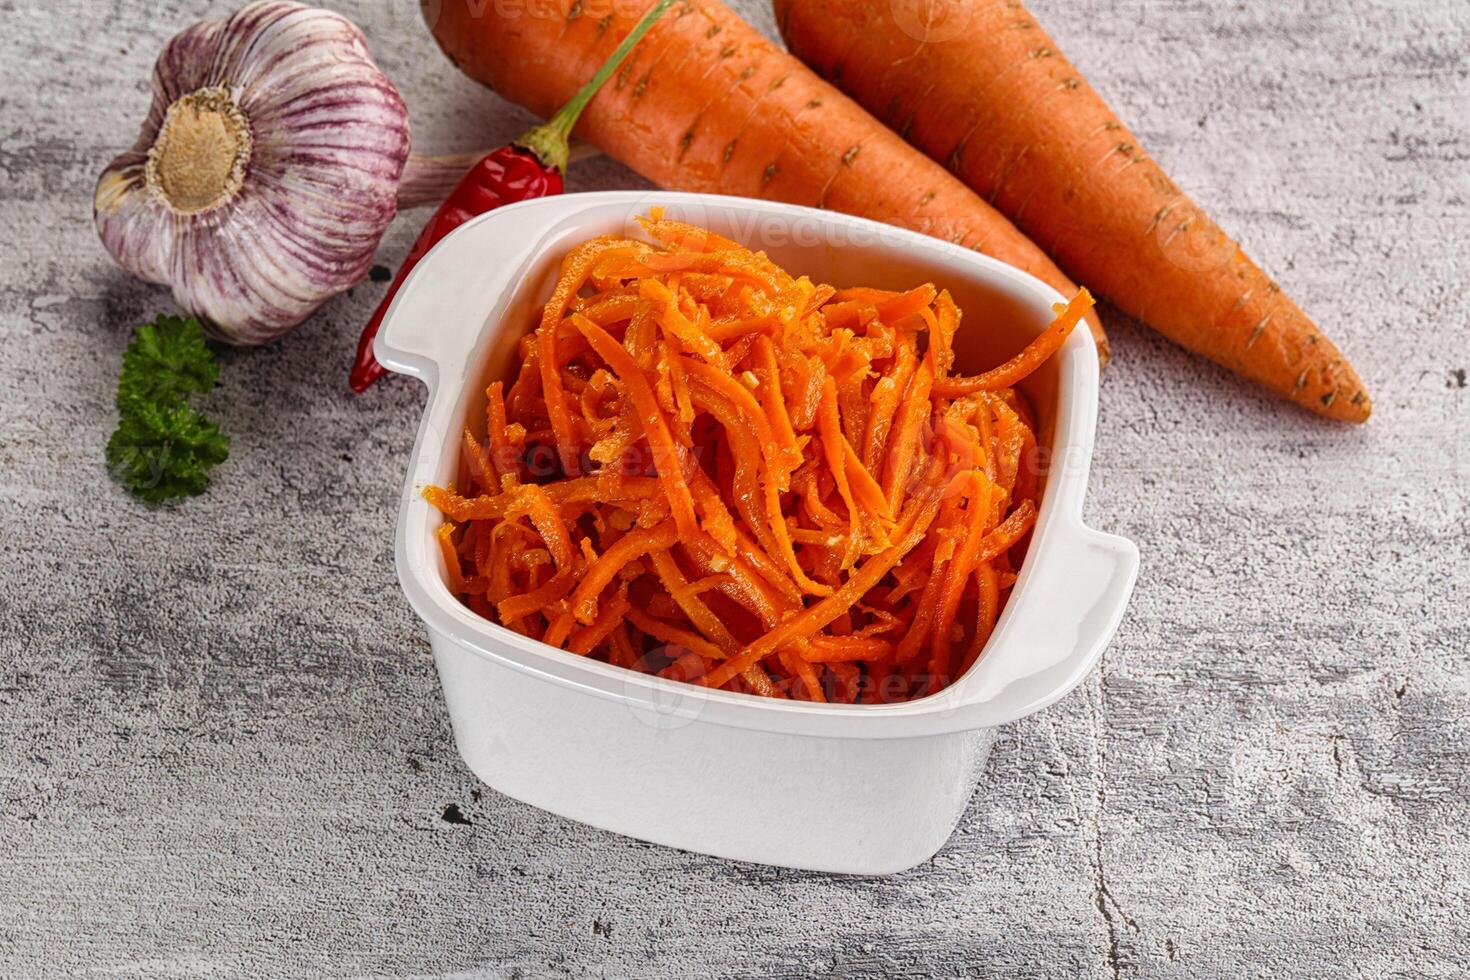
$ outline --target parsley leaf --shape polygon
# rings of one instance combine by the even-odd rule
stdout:
[[[207,392],[216,384],[218,369],[197,318],[162,317],[139,328],[124,355],[116,398],[121,421],[107,444],[106,459],[114,477],[150,504],[201,493],[208,486],[210,470],[228,457],[229,440],[218,427],[187,403],[188,394]]]
[[[121,411],[126,400],[135,399],[148,402],[165,403],[186,398],[190,394],[210,391],[216,384],[218,371],[213,354],[207,346],[202,328],[197,319],[161,316],[152,323],[140,326],[124,354],[117,399]]]

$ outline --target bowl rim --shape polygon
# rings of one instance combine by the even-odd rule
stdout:
[[[847,738],[924,737],[1002,724],[1036,711],[1063,696],[1086,676],[1115,632],[1137,573],[1138,551],[1131,542],[1086,528],[1081,517],[1097,419],[1098,361],[1091,331],[1076,328],[1059,352],[1052,454],[1065,462],[1050,472],[1030,547],[1011,595],[982,654],[970,671],[941,691],[913,701],[879,705],[834,705],[725,692],[643,674],[550,647],[474,614],[447,590],[429,526],[437,514],[422,496],[423,475],[441,468],[445,432],[468,384],[476,383],[486,345],[511,326],[502,316],[529,270],[540,263],[569,223],[661,205],[672,215],[717,212],[810,221],[830,238],[862,232],[924,258],[923,262],[1044,312],[1064,300],[1055,290],[1025,273],[983,254],[916,233],[839,213],[753,199],[673,192],[605,191],[538,199],[512,204],[469,220],[436,245],[414,270],[388,310],[374,349],[384,367],[420,378],[429,389],[401,497],[395,541],[395,563],[405,595],[436,641],[447,641],[557,685],[624,702],[644,717],[670,728],[696,721],[778,733]],[[1088,555],[1106,557],[1107,607],[1092,617],[1068,668],[1044,684],[1024,683],[1038,675],[1019,662],[998,677],[984,677],[1006,648],[1026,644],[1026,623],[1017,624],[1019,604],[1040,566]],[[444,288],[472,267],[483,280],[487,250],[502,260],[493,291],[478,281],[473,291]],[[476,331],[431,332],[414,325],[447,321],[481,325]]]

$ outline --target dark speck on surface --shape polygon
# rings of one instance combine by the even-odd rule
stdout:
[[[379,283],[389,281],[392,277],[392,273],[390,269],[381,265],[375,265],[370,268],[369,277],[372,282]]]
[[[1450,370],[1446,385],[1447,388],[1453,388],[1462,389],[1466,387],[1467,383],[1467,369],[1461,368]]]
[[[458,804],[454,803],[446,805],[441,815],[441,819],[447,823],[467,826],[472,825],[472,821],[464,814]]]

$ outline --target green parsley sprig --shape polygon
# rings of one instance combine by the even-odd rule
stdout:
[[[138,327],[124,357],[115,400],[121,419],[106,448],[107,463],[116,478],[133,493],[152,504],[201,493],[209,484],[209,471],[228,457],[229,440],[216,425],[188,404],[189,395],[209,391],[217,384],[218,368],[198,319],[160,316],[152,323]]]

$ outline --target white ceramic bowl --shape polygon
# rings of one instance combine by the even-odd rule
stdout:
[[[1072,689],[1093,667],[1117,628],[1136,576],[1139,556],[1132,542],[1087,528],[1080,518],[1096,422],[1098,366],[1089,331],[1078,328],[1051,362],[1022,385],[1037,410],[1039,438],[1052,450],[1038,521],[1015,588],[983,655],[968,673],[939,694],[904,704],[844,706],[760,698],[663,680],[550,648],[473,614],[450,593],[433,535],[442,518],[421,496],[422,487],[456,479],[461,428],[482,418],[486,381],[511,373],[519,337],[532,327],[568,248],[594,235],[634,231],[633,217],[653,206],[767,252],[780,265],[821,282],[905,289],[929,280],[951,291],[965,314],[956,346],[958,371],[981,371],[1015,352],[1051,321],[1058,294],[1034,278],[967,249],[849,216],[754,200],[668,193],[612,192],[564,196],[512,205],[470,221],[438,245],[409,278],[388,314],[374,349],[381,364],[424,381],[430,391],[402,496],[396,543],[396,567],[408,600],[427,626],[459,751],[474,774],[502,793],[575,820],[632,837],[735,859],[834,872],[875,874],[899,871],[927,859],[945,843],[972,795],[999,726],[1039,710]]]

